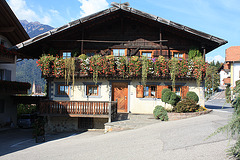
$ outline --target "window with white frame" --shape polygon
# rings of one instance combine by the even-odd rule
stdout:
[[[62,53],[63,59],[70,58],[71,58],[71,51],[62,51]]]
[[[145,56],[149,59],[153,58],[152,57],[152,52],[142,52],[142,56]]]
[[[124,56],[125,56],[125,49],[113,49],[113,56],[117,57]]]

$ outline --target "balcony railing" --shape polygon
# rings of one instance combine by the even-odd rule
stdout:
[[[74,71],[74,75],[78,77],[90,77],[98,74],[99,77],[113,77],[132,78],[141,77],[144,71],[149,77],[154,77],[167,78],[171,77],[174,68],[174,73],[176,76],[176,78],[196,78],[204,76],[206,71],[207,65],[203,59],[191,60],[179,59],[175,59],[167,60],[162,57],[158,58],[147,59],[143,60],[143,58],[135,56],[129,57],[124,57],[102,56],[93,56],[86,59],[75,58],[73,61],[75,66]],[[71,69],[67,68],[73,64],[67,64],[65,59],[58,57],[49,56],[42,57],[37,61],[38,65],[42,71],[42,73],[45,78],[51,77],[55,77],[57,78],[66,76],[66,70],[67,72]]]
[[[59,116],[81,117],[89,117],[104,118],[108,118],[110,122],[116,118],[117,114],[117,102],[113,101],[112,102],[106,101],[55,101],[48,100],[44,101],[40,101],[40,114],[44,115]]]

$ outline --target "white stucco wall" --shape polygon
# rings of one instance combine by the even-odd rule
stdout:
[[[100,83],[99,88],[100,86],[99,92],[99,96],[93,97],[88,97],[85,95],[86,89],[84,83],[93,83],[93,81],[91,80],[75,80],[74,88],[74,92],[73,89],[73,85],[71,85],[71,89],[69,97],[62,97],[56,96],[56,92],[57,84],[55,83],[51,83],[51,98],[54,100],[63,100],[80,101],[108,101],[110,100],[109,93],[109,81],[105,80],[98,80],[98,83]],[[63,78],[62,80],[56,79],[58,80],[54,80],[54,82],[60,82],[65,83]]]
[[[15,63],[12,64],[0,63],[0,69],[11,70],[11,81],[16,81],[16,56],[15,59]],[[0,36],[0,41],[4,40],[4,44],[6,48],[12,47],[12,45],[7,38],[1,35]]]
[[[136,98],[136,85],[140,85],[139,81],[133,81],[131,82],[130,97],[130,111],[133,113],[153,113],[153,111],[156,105],[161,105],[164,107],[169,107],[169,105],[167,105],[159,99],[155,98]],[[189,86],[189,91],[192,91],[196,93],[199,97],[199,105],[205,106],[204,105],[204,92],[203,87],[197,87],[196,82],[186,82],[183,81],[175,83],[187,83],[184,85]],[[167,82],[171,83],[171,81],[161,81],[161,84],[159,85],[165,85],[163,84]],[[158,81],[150,81],[153,82],[160,82]]]
[[[85,87],[84,83],[87,82],[92,82],[92,80],[87,80],[81,79],[75,80],[74,92],[73,94],[72,85],[71,88],[71,95],[68,97],[61,97],[55,96],[56,90],[56,83],[63,82],[65,81],[63,80],[56,79],[55,81],[50,84],[51,88],[51,99],[55,100],[70,101],[68,100],[75,101],[109,101],[111,98],[110,93],[111,95],[111,85],[110,87],[111,82],[107,80],[101,80],[103,79],[98,80],[98,83],[101,83],[100,88],[100,96],[98,97],[91,97],[87,98],[85,95]],[[168,104],[167,106],[160,100],[162,99],[152,98],[136,98],[136,86],[140,84],[141,80],[132,80],[129,82],[128,89],[128,111],[132,113],[142,113],[151,114],[153,111],[156,105],[161,105],[165,107],[169,106]],[[195,81],[176,81],[176,84],[183,84],[187,86],[189,86],[189,91],[194,91],[199,97],[199,105],[204,106],[204,88],[202,87],[197,87],[197,85]],[[148,81],[148,83],[157,83],[161,85],[165,85],[166,83],[170,84],[172,82],[170,81],[166,81],[160,80],[162,81]]]
[[[230,72],[228,73],[223,70],[221,70],[219,74],[220,74],[220,85],[224,85],[223,79],[229,77],[230,77]]]
[[[231,78],[233,78],[233,82],[232,87],[235,87],[236,85],[236,81],[240,79],[240,62],[233,62],[232,67],[233,67],[232,72],[234,73],[231,74]]]
[[[18,126],[17,125],[17,108],[16,104],[13,103],[13,99],[8,95],[5,93],[0,93],[0,99],[4,101],[4,106],[3,113],[0,113],[0,129],[2,125],[3,126],[9,126],[12,122],[14,127]],[[11,72],[11,81],[16,81],[16,55],[15,57],[15,62],[11,64],[9,63],[0,63],[0,69],[6,70],[10,70]],[[4,46],[8,48],[12,46],[12,45],[7,38],[1,35],[0,36],[0,41],[4,40]]]

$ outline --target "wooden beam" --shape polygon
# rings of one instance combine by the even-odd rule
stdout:
[[[203,57],[204,61],[206,61],[205,57],[206,53],[206,48],[204,46],[203,51]]]
[[[160,39],[160,55],[162,55],[162,32],[160,28],[159,41]]]
[[[15,29],[15,27],[0,27],[0,32],[4,33],[7,32],[13,32]]]
[[[81,54],[83,54],[84,49],[83,48],[84,46],[83,45],[84,33],[84,28],[82,31],[82,35],[81,48]]]

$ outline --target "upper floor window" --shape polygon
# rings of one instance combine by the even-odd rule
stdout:
[[[183,58],[183,53],[178,52],[174,52],[173,56],[176,58]]]
[[[12,81],[11,80],[11,70],[1,69],[0,70],[0,80]]]
[[[149,59],[153,58],[152,57],[152,52],[142,52],[142,56],[145,56]]]
[[[113,49],[113,56],[119,57],[120,56],[125,56],[125,49]]]
[[[140,54],[141,56],[145,56],[149,59],[151,59],[153,56],[153,51],[151,50],[140,50]]]
[[[63,56],[63,59],[70,58],[71,58],[71,51],[61,51],[61,55]]]

